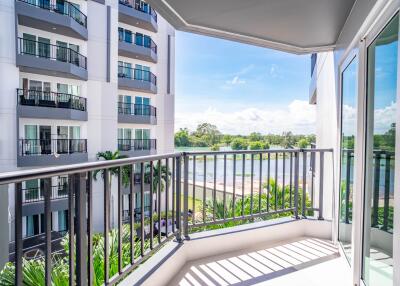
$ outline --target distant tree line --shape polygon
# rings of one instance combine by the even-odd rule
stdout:
[[[268,149],[272,146],[280,146],[284,148],[305,148],[310,147],[311,143],[315,143],[315,135],[296,135],[291,132],[284,132],[280,135],[272,134],[264,135],[258,132],[254,132],[248,135],[238,135],[222,134],[215,125],[208,123],[200,123],[197,127],[195,131],[191,131],[187,128],[182,128],[175,133],[175,147],[208,147],[214,150],[219,150],[220,147],[229,146],[234,150],[264,150]]]

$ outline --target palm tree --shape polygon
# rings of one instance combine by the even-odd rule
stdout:
[[[114,160],[126,158],[128,157],[120,154],[119,150],[118,150],[114,152],[110,151],[100,152],[98,152],[96,156],[98,161],[99,160],[101,159],[106,160]],[[122,169],[122,182],[125,187],[129,186],[130,181],[131,167],[125,165]],[[119,170],[119,168],[110,168],[110,179],[109,177],[110,188],[111,190],[111,180],[113,176],[118,176]],[[96,182],[99,173],[101,173],[101,177],[102,177],[104,181],[104,170],[100,169],[102,170],[95,170],[93,174],[93,177]]]
[[[170,169],[165,165],[160,164],[156,163],[158,164],[153,165],[153,193],[156,193],[158,189],[159,183],[160,185],[161,191],[162,193],[165,189],[168,181],[168,185],[170,185],[170,181],[171,173]],[[147,164],[145,168],[145,183],[150,183],[150,173],[151,169],[150,168],[150,164]],[[161,182],[160,179],[160,174],[161,176]]]

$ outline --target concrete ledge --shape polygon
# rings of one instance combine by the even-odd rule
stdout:
[[[158,30],[158,25],[157,23],[151,15],[137,10],[131,7],[121,4],[119,4],[119,21],[124,23],[130,25],[138,27],[149,30],[153,32],[157,32]]]
[[[17,167],[31,167],[46,166],[65,165],[79,163],[88,162],[88,153],[73,153],[71,154],[61,154],[56,158],[53,154],[45,155],[32,155],[23,156],[17,155]]]
[[[30,118],[58,119],[70,120],[83,121],[87,121],[88,119],[87,111],[82,111],[73,109],[59,108],[47,107],[39,106],[17,105],[17,114],[19,117]]]
[[[63,77],[82,80],[88,80],[88,73],[86,69],[82,68],[70,63],[33,56],[32,55],[18,54],[16,58],[16,66],[20,67],[20,71],[45,75]]]
[[[272,220],[248,224],[234,227],[202,232],[190,235],[190,240],[186,240],[180,244],[175,241],[168,242],[161,250],[151,257],[135,271],[126,277],[120,284],[125,286],[132,285],[167,285],[187,262],[230,252],[253,248],[258,245],[272,244],[301,237],[313,237],[323,239],[331,239],[331,221],[321,221],[309,219],[297,220],[290,218],[281,218]]]
[[[152,83],[148,81],[137,80],[128,78],[124,78],[120,77],[118,79],[118,88],[121,89],[129,90],[134,91],[138,91],[156,94],[157,92],[157,86]]]
[[[56,29],[56,33],[80,39],[87,40],[88,38],[88,32],[87,28],[77,22],[71,17],[32,5],[19,1],[15,1],[15,7],[18,18],[18,23],[22,25],[50,32],[54,32],[54,28]]]
[[[158,59],[157,55],[152,49],[130,43],[119,41],[118,48],[118,52],[120,56],[123,56],[133,58],[140,60],[147,61],[155,63],[157,63]]]
[[[147,124],[156,125],[157,123],[157,119],[155,116],[139,115],[134,115],[128,114],[118,113],[118,122],[121,123],[130,123],[143,124]]]

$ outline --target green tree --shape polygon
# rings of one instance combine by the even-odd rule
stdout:
[[[180,128],[180,130],[179,131],[175,133],[175,137],[174,139],[176,148],[177,147],[189,147],[190,145],[189,130],[186,128]]]
[[[297,146],[300,148],[305,148],[309,147],[310,143],[309,142],[306,138],[304,138],[300,139],[297,143]]]
[[[250,142],[261,141],[263,140],[263,135],[262,137],[261,133],[257,132],[252,132],[248,137],[248,138]]]
[[[259,141],[252,141],[254,142],[250,142],[249,145],[250,150],[266,150],[270,148],[269,144],[267,142]]]
[[[247,150],[248,146],[248,142],[244,139],[240,138],[234,138],[236,139],[232,140],[231,145],[232,150]]]
[[[280,145],[284,148],[286,149],[293,148],[294,145],[295,147],[295,139],[292,133],[292,132],[288,131],[290,132],[284,132],[282,135],[282,140]]]
[[[216,126],[209,123],[202,123],[197,126],[196,130],[192,135],[196,137],[200,138],[205,142],[207,146],[211,146],[220,142],[221,137],[221,133],[217,128]]]
[[[98,152],[96,155],[97,160],[115,160],[127,158],[127,156],[123,155],[120,154],[119,150],[113,152],[112,151]],[[130,182],[131,167],[127,166],[126,166],[122,168],[122,182],[124,186],[129,186]],[[110,176],[109,178],[110,188],[111,190],[111,185],[112,177],[117,176],[119,172],[119,168],[110,168],[109,171]],[[93,177],[95,181],[96,181],[99,174],[100,174],[104,181],[104,170],[102,170],[98,169],[93,172]]]
[[[233,139],[233,136],[228,134],[224,134],[222,137],[222,143],[227,144],[225,145],[230,145]]]

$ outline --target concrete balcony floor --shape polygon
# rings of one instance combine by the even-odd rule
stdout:
[[[305,237],[289,241],[283,241],[274,245],[269,245],[264,247],[260,246],[255,249],[238,251],[194,261],[187,263],[175,278],[170,282],[170,286],[181,285],[179,286],[222,285],[254,285],[273,286],[294,285],[298,286],[343,285],[351,285],[351,275],[349,267],[344,258],[340,256],[337,247],[328,241],[316,238],[309,238]]]

